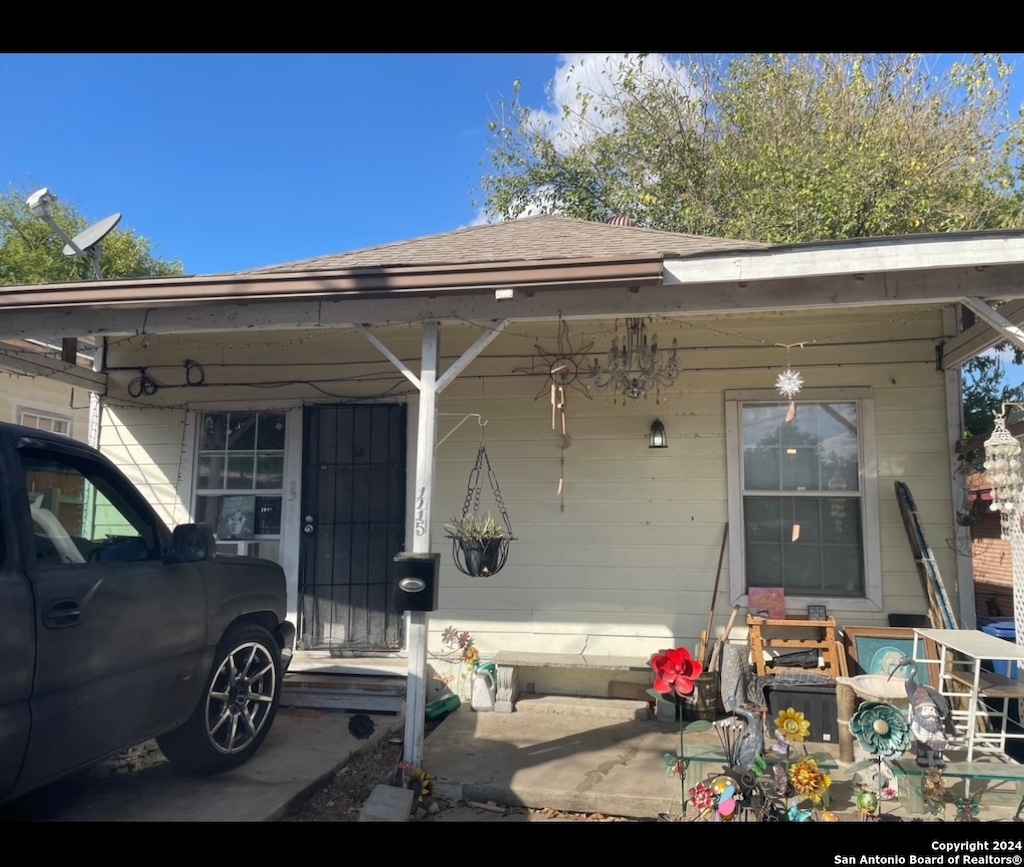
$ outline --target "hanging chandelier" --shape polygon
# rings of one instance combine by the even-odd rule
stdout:
[[[621,347],[617,336],[613,340],[607,355],[606,368],[602,369],[600,361],[595,359],[585,372],[597,390],[610,390],[631,399],[646,398],[650,392],[670,387],[675,383],[681,370],[677,340],[673,338],[671,351],[658,349],[657,334],[649,339],[647,333],[647,323],[643,317],[626,318],[626,337]]]

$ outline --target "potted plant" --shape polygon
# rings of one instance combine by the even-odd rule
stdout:
[[[503,566],[507,553],[507,543],[510,537],[506,527],[489,512],[483,514],[473,513],[453,517],[445,526],[447,537],[453,539],[453,551],[457,564],[465,573],[474,577],[486,577],[494,574]]]

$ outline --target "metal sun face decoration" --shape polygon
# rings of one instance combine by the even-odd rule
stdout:
[[[776,378],[775,387],[779,394],[791,401],[801,391],[804,381],[799,371],[793,370],[790,363],[790,351],[795,346],[803,347],[803,342],[794,344],[776,344],[776,346],[786,349],[787,355],[786,369]]]
[[[589,351],[593,345],[592,341],[578,349],[573,348],[568,326],[560,317],[558,329],[557,349],[550,351],[538,344],[534,347],[546,366],[546,383],[537,394],[535,400],[545,394],[549,394],[552,408],[552,429],[559,432],[564,442],[568,440],[567,420],[567,389],[573,388],[589,399],[593,399],[588,387],[580,378],[580,370]],[[517,368],[512,372],[533,374],[537,372],[534,366],[530,368]]]
[[[791,400],[801,391],[803,384],[803,379],[800,373],[791,369],[785,369],[777,378],[775,385],[777,391],[784,397]]]

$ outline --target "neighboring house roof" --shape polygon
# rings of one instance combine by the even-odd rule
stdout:
[[[243,274],[289,273],[370,267],[420,266],[567,259],[615,258],[639,256],[687,257],[729,251],[768,249],[765,244],[660,231],[650,229],[585,221],[552,215],[540,215],[507,222],[482,225],[410,240],[239,272]]]

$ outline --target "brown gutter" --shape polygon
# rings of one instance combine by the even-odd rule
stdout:
[[[500,288],[516,288],[530,291],[591,285],[614,286],[656,285],[662,283],[663,261],[662,255],[592,259],[519,261],[505,265],[485,264],[357,268],[331,271],[222,275],[44,284],[0,287],[0,309],[82,306],[133,306],[191,301],[220,301],[244,298],[349,297],[356,298],[481,293]]]

